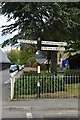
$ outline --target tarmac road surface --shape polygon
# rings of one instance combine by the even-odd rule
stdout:
[[[76,99],[42,99],[44,100],[40,99],[33,100],[17,101],[11,101],[9,100],[10,94],[10,82],[9,77],[10,79],[10,74],[8,70],[7,70],[0,72],[0,76],[2,73],[2,84],[0,80],[0,93],[1,91],[1,87],[2,89],[2,102],[0,99],[0,106],[1,104],[2,106],[2,118],[58,118],[62,117],[67,118],[78,118],[79,111],[78,108],[79,104],[78,106],[78,99],[74,98]],[[0,110],[1,112],[1,109]],[[0,107],[1,108],[1,106]]]

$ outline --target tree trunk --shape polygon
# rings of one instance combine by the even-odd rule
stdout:
[[[52,73],[56,74],[57,72],[57,52],[55,51],[51,51],[51,73]]]

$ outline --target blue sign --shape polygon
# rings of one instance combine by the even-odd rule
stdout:
[[[69,66],[69,64],[68,60],[63,60],[62,63],[62,68],[65,68]]]

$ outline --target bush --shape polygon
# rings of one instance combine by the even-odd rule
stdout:
[[[67,84],[72,84],[79,83],[80,81],[80,70],[76,70],[72,69],[74,70],[66,70],[65,73],[65,77],[66,75],[65,80]]]
[[[35,57],[30,57],[27,61],[26,66],[28,67],[32,67],[32,66],[35,62]]]
[[[57,68],[60,68],[60,64],[57,64]]]
[[[35,62],[34,63],[32,66],[33,68],[37,68],[38,64],[39,63]]]
[[[39,76],[36,72],[25,72],[24,75],[23,75],[19,78],[16,80],[14,89],[15,93],[15,97],[17,94],[17,96],[22,95],[30,95],[37,94],[37,82],[40,81],[40,93],[43,93],[41,94],[46,93],[53,93],[57,91],[64,91],[65,89],[65,85],[64,80],[60,77],[55,76],[55,80],[53,75],[45,74],[44,76],[42,72]]]
[[[41,70],[43,71],[47,70],[47,66],[45,64],[41,64],[40,67]],[[34,68],[38,66],[38,63],[36,61],[32,66],[33,68],[34,66]]]
[[[80,69],[70,69],[65,71],[65,75],[80,75]]]
[[[65,78],[65,83],[68,84],[73,84],[80,83],[80,75],[66,75]]]

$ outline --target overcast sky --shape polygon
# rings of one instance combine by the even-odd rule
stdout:
[[[13,34],[6,34],[8,35],[1,36],[2,32],[2,28],[1,27],[4,25],[8,25],[15,22],[14,21],[14,20],[9,21],[11,22],[7,22],[7,18],[2,15],[0,15],[0,40],[0,44],[4,42],[6,40],[13,37],[17,32],[11,33]],[[11,49],[10,46],[6,46],[8,47],[4,47],[5,52],[6,50],[10,50]]]
[[[4,42],[2,41],[4,41],[9,38],[13,37],[16,33],[15,31],[13,34],[9,34],[7,35],[1,36],[2,32],[2,27],[1,29],[2,25],[8,25],[15,22],[14,21],[14,20],[9,21],[11,22],[7,22],[7,18],[2,15],[0,15],[0,44]]]

